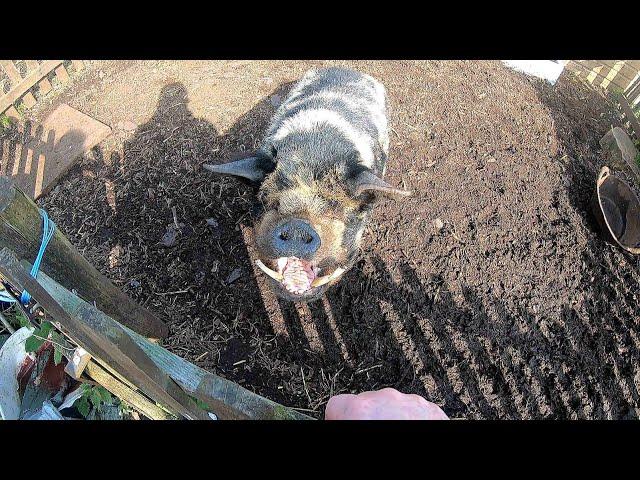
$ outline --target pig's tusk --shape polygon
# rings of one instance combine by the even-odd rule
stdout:
[[[263,272],[272,278],[278,281],[282,281],[283,277],[283,275],[276,272],[267,267],[262,261],[258,259],[255,263]]]
[[[337,268],[332,274],[322,277],[318,277],[312,282],[311,287],[313,288],[318,287],[324,285],[337,278],[345,272],[345,269],[341,268]]]

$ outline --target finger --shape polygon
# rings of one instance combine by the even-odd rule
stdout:
[[[356,395],[350,394],[342,394],[330,398],[327,404],[325,411],[325,420],[340,420],[344,419],[349,408],[349,404],[350,406],[356,398]]]

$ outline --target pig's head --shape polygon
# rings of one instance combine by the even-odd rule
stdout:
[[[270,279],[276,293],[282,298],[293,301],[310,301],[319,297],[355,263],[366,221],[373,206],[379,199],[409,195],[409,192],[392,187],[360,162],[357,153],[342,155],[329,159],[307,154],[300,148],[277,148],[270,146],[258,151],[255,156],[222,165],[204,165],[211,172],[242,177],[260,185],[259,197],[265,208],[255,227],[255,246],[260,258],[255,262]]]

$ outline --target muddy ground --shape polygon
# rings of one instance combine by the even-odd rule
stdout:
[[[362,259],[324,299],[304,307],[277,301],[252,265],[249,241],[255,208],[254,190],[234,179],[212,177],[200,169],[203,162],[222,162],[239,150],[255,148],[272,112],[293,81],[318,62],[153,62],[95,62],[75,83],[36,114],[42,116],[63,101],[114,127],[114,134],[85,157],[41,203],[78,248],[124,290],[166,320],[172,333],[164,344],[174,353],[274,400],[320,417],[330,395],[389,387],[426,396],[455,418],[637,418],[640,411],[640,328],[637,310],[640,261],[601,241],[588,207],[597,169],[602,163],[598,141],[610,126],[621,122],[606,98],[564,75],[555,88],[505,69],[499,62],[351,62],[347,63],[384,81],[390,96],[392,134],[388,181],[414,190],[413,198],[380,206],[365,237]],[[182,230],[171,247],[162,238],[174,221],[172,207]]]

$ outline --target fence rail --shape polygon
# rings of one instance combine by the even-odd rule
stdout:
[[[74,71],[80,71],[85,67],[82,60],[75,60],[68,62],[61,60],[0,60],[0,113],[15,119],[20,117],[19,111],[23,108],[30,109],[36,104],[37,98],[41,98],[52,90],[51,80],[55,79],[61,83],[67,82],[69,78],[68,66],[71,65]]]
[[[566,64],[566,69],[571,71],[583,78],[588,82],[609,91],[616,91],[623,94],[629,104],[632,108],[640,103],[640,60],[569,60]]]

